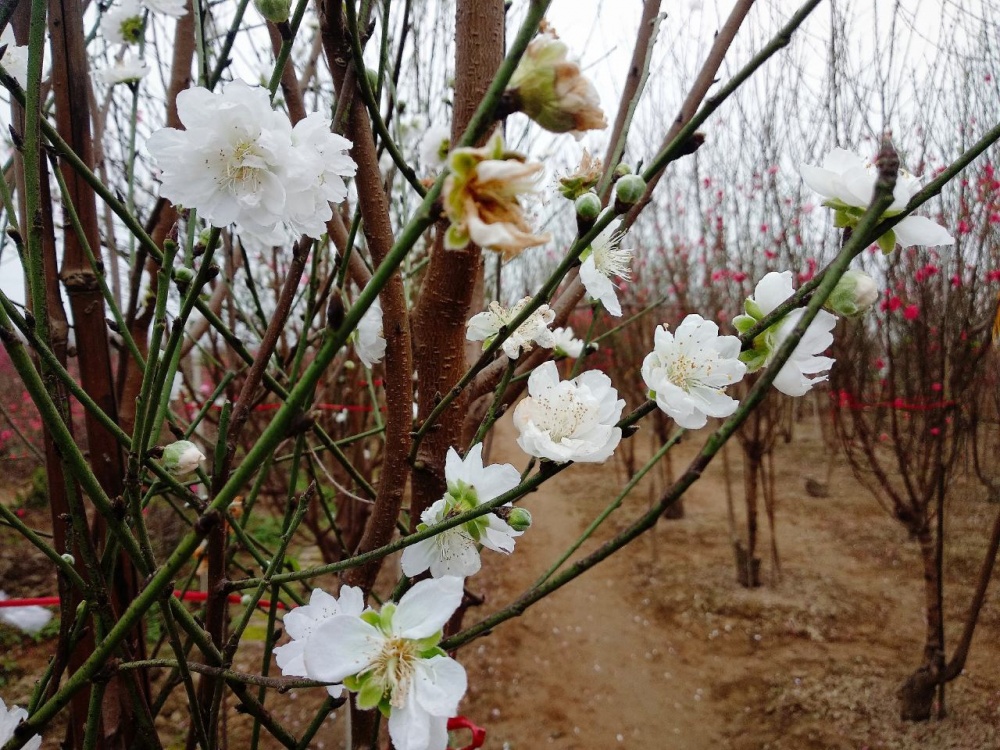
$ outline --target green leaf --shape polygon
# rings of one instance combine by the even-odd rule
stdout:
[[[765,316],[765,314],[758,304],[752,298],[747,298],[744,303],[744,307],[746,315],[757,321]]]
[[[877,239],[877,243],[885,256],[893,252],[897,243],[896,240],[896,236],[894,231],[891,230]]]
[[[738,358],[747,366],[748,372],[755,372],[763,367],[767,360],[768,352],[752,349],[741,353]]]
[[[383,686],[373,679],[368,679],[363,684],[360,691],[357,694],[356,703],[359,708],[365,710],[378,706],[382,699],[383,693]]]
[[[755,318],[750,315],[740,315],[735,317],[732,321],[733,325],[740,334],[744,334],[751,330],[757,322]]]

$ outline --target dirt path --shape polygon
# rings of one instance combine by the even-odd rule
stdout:
[[[752,592],[735,585],[721,466],[715,464],[686,497],[686,518],[664,522],[624,553],[609,560],[459,654],[470,673],[470,693],[462,711],[489,728],[489,748],[605,749],[609,747],[755,750],[759,748],[1000,748],[1000,648],[1000,596],[991,595],[967,672],[949,692],[949,720],[914,727],[896,720],[895,690],[917,661],[922,644],[921,583],[915,549],[844,467],[837,467],[829,499],[809,498],[802,486],[807,475],[822,476],[824,451],[818,441],[801,441],[779,453],[778,539],[782,562],[782,580]],[[623,482],[619,467],[574,465],[525,502],[536,520],[509,560],[490,556],[472,587],[491,593],[485,612],[503,606],[534,581],[612,498]],[[960,618],[984,541],[983,527],[995,509],[955,491],[955,525],[969,527],[968,541],[950,551],[951,565],[961,580],[950,581],[949,612],[953,623]],[[597,536],[602,540],[647,508],[651,487],[644,483]],[[524,464],[508,420],[497,433],[491,460]],[[688,459],[701,444],[696,438],[678,449]],[[738,484],[739,449],[732,454]]]

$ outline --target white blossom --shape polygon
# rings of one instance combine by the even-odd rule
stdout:
[[[141,79],[149,72],[149,68],[140,60],[129,55],[115,62],[112,66],[98,69],[93,72],[94,78],[106,85],[112,86],[117,84],[137,81]]]
[[[316,238],[321,237],[326,230],[326,224],[334,215],[330,204],[343,201],[348,193],[344,178],[354,176],[357,165],[346,152],[352,145],[351,141],[330,131],[330,121],[318,113],[312,113],[295,125],[292,131],[293,161],[288,171],[295,179],[286,179],[287,205],[286,222],[294,232]]]
[[[522,450],[531,455],[561,463],[569,461],[582,462],[603,462],[612,456],[622,436],[622,431],[617,425],[625,405],[607,375],[597,370],[586,371],[572,380],[560,381],[555,362],[547,361],[534,370],[529,377],[528,388],[529,396],[521,401],[514,410],[513,421],[519,433],[517,441]]]
[[[279,237],[281,224],[318,240],[333,212],[328,202],[342,200],[347,194],[342,178],[355,174],[354,162],[342,152],[351,143],[329,132],[327,120],[318,115],[309,115],[293,129],[286,115],[272,110],[268,91],[235,80],[217,94],[198,87],[182,91],[177,98],[178,115],[186,129],[163,128],[149,136],[147,148],[162,170],[161,194],[175,203],[197,209],[201,217],[218,228],[234,223],[262,241],[272,241]]]
[[[283,675],[305,677],[309,676],[305,665],[304,656],[306,644],[322,623],[337,615],[360,617],[365,608],[363,594],[359,587],[344,586],[341,590],[339,599],[318,588],[313,590],[310,596],[309,604],[295,608],[286,614],[283,619],[283,626],[286,633],[292,638],[290,642],[274,649],[274,656]],[[334,698],[339,697],[343,689],[342,684],[327,686],[328,693]]]
[[[774,387],[789,396],[802,396],[816,384],[828,379],[828,372],[834,363],[834,359],[821,355],[833,342],[832,332],[837,320],[836,316],[821,309],[808,328],[789,359],[782,368],[773,382]],[[753,313],[735,318],[734,323],[740,330],[767,315],[793,294],[792,271],[767,273],[757,284],[753,296],[747,300],[747,310]],[[755,341],[756,357],[763,357],[763,365],[769,366],[781,345],[787,338],[805,312],[805,308],[799,308],[792,311],[758,337],[759,341]]]
[[[491,512],[459,526],[454,527],[404,549],[401,561],[403,574],[413,577],[429,569],[433,577],[451,576],[468,577],[478,572],[482,564],[476,544],[508,555],[514,550],[514,539],[522,533],[513,529],[495,513]],[[418,530],[422,530],[451,516],[466,512],[492,500],[517,486],[520,480],[519,470],[509,464],[483,466],[481,442],[471,448],[463,460],[452,447],[447,453],[445,468],[447,493],[423,512]]]
[[[105,40],[109,45],[136,44],[142,39],[143,23],[142,10],[136,0],[123,0],[120,4],[112,6],[101,15],[100,27]]]
[[[736,336],[718,336],[718,325],[695,314],[687,315],[673,334],[663,325],[656,328],[654,350],[645,357],[641,369],[644,382],[654,394],[657,405],[681,427],[695,429],[703,427],[707,422],[707,417],[728,417],[737,409],[738,402],[725,393],[725,387],[740,381],[746,372],[746,366],[739,359],[741,344]]]
[[[632,251],[620,247],[624,234],[620,228],[622,220],[616,220],[607,226],[593,241],[590,248],[583,253],[579,276],[590,297],[600,301],[609,314],[620,318],[622,311],[612,277],[619,277],[626,281],[631,279],[631,262],[633,255]]]
[[[388,726],[391,739],[397,750],[445,750],[447,743],[446,720],[454,715],[467,687],[465,669],[437,647],[444,626],[461,602],[463,594],[463,579],[449,576],[418,582],[396,604],[386,603],[378,614],[371,610],[360,617],[336,615],[320,623],[306,643],[303,661],[309,677],[331,683],[342,683],[357,695],[356,702],[360,709],[378,708],[389,715]]]
[[[548,327],[555,318],[555,312],[547,305],[543,304],[536,310],[515,330],[505,339],[501,346],[506,355],[511,359],[517,359],[523,351],[530,350],[533,342],[544,348],[552,348],[555,343],[552,332]],[[487,310],[473,316],[468,322],[467,339],[471,341],[483,341],[483,349],[487,348],[498,334],[501,328],[509,325],[524,309],[531,302],[531,297],[525,297],[508,309],[504,307],[498,302],[492,302]]]
[[[540,163],[527,163],[524,158],[506,151],[499,131],[483,148],[456,148],[451,151],[448,159],[449,173],[443,185],[442,200],[450,225],[443,242],[448,249],[464,249],[470,241],[482,247],[502,253],[505,260],[514,257],[527,248],[543,244],[549,240],[549,235],[535,235],[525,217],[518,196],[536,192],[536,185],[545,168]]]
[[[573,329],[569,327],[559,327],[552,330],[553,348],[555,354],[575,358],[579,358],[582,354],[585,346],[583,340],[576,338]]]
[[[877,169],[874,163],[844,149],[836,148],[824,158],[822,167],[804,164],[801,168],[802,177],[808,186],[827,199],[824,204],[837,210],[837,226],[854,226],[871,202],[877,178]],[[890,251],[896,243],[904,247],[915,245],[932,246],[954,244],[954,239],[943,227],[926,217],[910,215],[899,222],[890,233],[879,239],[884,251]],[[899,171],[893,194],[893,201],[883,216],[892,217],[901,213],[911,198],[921,189],[920,180],[907,172]]]
[[[380,301],[377,297],[359,321],[356,331],[355,351],[364,365],[370,369],[376,364],[382,361],[386,351],[386,341],[383,334],[383,314]]]
[[[27,87],[28,45],[17,46],[12,25],[8,23],[0,37],[0,46],[7,45],[0,63],[9,75],[14,78],[23,90]]]
[[[450,146],[450,128],[442,125],[428,127],[421,139],[419,147],[420,164],[428,171],[437,171],[446,163]]]
[[[14,732],[17,726],[23,721],[28,718],[28,714],[26,710],[15,705],[8,709],[4,701],[0,698],[0,747],[2,747],[14,736]],[[38,750],[41,745],[41,736],[35,735],[22,746],[22,750]]]

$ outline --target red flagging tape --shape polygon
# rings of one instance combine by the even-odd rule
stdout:
[[[906,411],[926,411],[956,407],[957,401],[948,400],[921,402],[908,402],[901,398],[897,398],[891,401],[885,401],[869,403],[861,401],[847,391],[832,391],[829,396],[837,402],[838,407],[859,410],[881,408],[889,408]]]
[[[59,597],[50,596],[48,597],[37,597],[0,600],[0,608],[9,607],[36,606],[58,606],[60,602]],[[174,595],[180,599],[189,601],[202,602],[207,600],[208,596],[207,592],[193,591],[184,591],[175,590]],[[227,598],[230,603],[238,603],[242,602],[242,596],[238,594],[230,594]],[[260,600],[256,605],[263,609],[270,608],[271,604],[270,600]],[[279,601],[275,604],[280,610],[289,608],[283,603]]]
[[[463,716],[458,716],[449,719],[447,723],[447,729],[450,731],[461,729],[468,729],[472,735],[472,740],[470,744],[460,750],[476,750],[483,747],[486,737],[486,733],[485,729],[474,724],[467,718]]]

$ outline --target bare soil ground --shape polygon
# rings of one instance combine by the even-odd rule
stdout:
[[[917,725],[899,721],[896,688],[918,663],[923,643],[922,582],[917,549],[842,464],[835,467],[829,498],[811,498],[803,489],[806,478],[825,479],[827,453],[818,439],[778,446],[777,540],[781,563],[780,579],[765,561],[766,587],[749,590],[736,585],[722,466],[717,460],[685,497],[685,519],[663,521],[643,538],[475,644],[461,657],[470,673],[470,694],[462,711],[489,727],[489,748],[591,750],[617,747],[700,749],[951,748],[973,750],[1000,749],[1000,594],[991,589],[965,674],[948,687],[946,720]],[[473,587],[490,593],[489,609],[501,607],[538,577],[623,486],[621,473],[608,466],[573,466],[525,502],[536,520],[509,560],[492,560]],[[956,639],[995,512],[973,488],[958,484],[952,489],[946,599],[950,639]],[[646,509],[659,490],[648,476],[606,526],[577,554],[585,554]],[[519,460],[512,435],[499,433],[492,460]],[[702,445],[696,435],[673,454],[676,467],[682,467]],[[730,444],[738,516],[741,497],[739,447]],[[769,542],[766,532],[760,549],[766,559]]]
[[[644,748],[673,750],[848,749],[994,750],[1000,746],[1000,593],[991,589],[965,674],[948,687],[946,720],[917,725],[899,722],[896,688],[918,663],[922,645],[922,583],[916,548],[842,465],[835,466],[829,498],[812,498],[803,490],[806,478],[825,478],[827,453],[817,438],[779,446],[777,532],[781,576],[765,561],[766,587],[748,591],[736,584],[721,463],[716,462],[685,498],[686,517],[663,522],[635,544],[457,654],[469,672],[470,689],[460,711],[488,729],[486,748],[501,750]],[[525,501],[536,521],[509,559],[486,551],[483,572],[469,582],[472,589],[489,595],[487,603],[466,616],[469,624],[512,600],[542,574],[624,484],[620,465],[573,466]],[[985,503],[974,487],[957,484],[950,493],[947,601],[950,641],[956,639],[996,508]],[[0,696],[23,705],[53,646],[0,630],[5,651],[0,661]],[[638,486],[622,507],[578,554],[585,554],[647,508],[660,489],[653,476]],[[313,689],[269,697],[269,708],[300,732],[323,693]],[[497,432],[491,460],[525,464],[507,419]],[[235,667],[259,672],[261,645],[247,642]],[[333,721],[311,747],[340,748],[343,735]],[[681,468],[701,445],[696,435],[671,455]],[[739,448],[730,445],[737,506],[740,502]],[[181,708],[164,716],[164,725],[184,726]],[[0,587],[22,595],[11,575],[1,576]],[[16,554],[4,535],[2,559]],[[635,437],[648,456],[646,430]],[[765,531],[760,548],[766,559],[769,539]],[[53,731],[44,747],[59,746]]]

